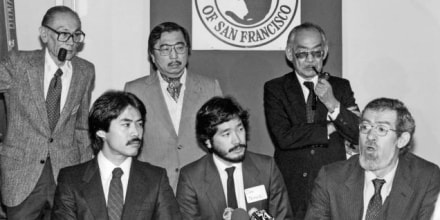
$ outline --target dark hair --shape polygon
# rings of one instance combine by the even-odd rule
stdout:
[[[362,117],[366,110],[382,111],[387,110],[396,111],[397,115],[396,128],[396,132],[399,137],[402,133],[407,132],[410,134],[410,140],[406,146],[400,149],[400,152],[403,153],[409,151],[413,144],[413,135],[415,131],[415,122],[411,114],[405,105],[400,100],[387,98],[379,98],[375,99],[368,103],[362,112]]]
[[[157,68],[153,62],[151,58],[152,55],[154,51],[154,47],[157,42],[161,37],[162,33],[166,32],[170,32],[179,31],[182,33],[187,45],[189,56],[191,53],[191,42],[189,34],[186,29],[176,23],[172,22],[163,22],[153,28],[149,36],[148,43],[148,50],[149,56],[148,56],[150,64],[151,64],[155,71]]]
[[[54,6],[47,11],[42,20],[42,26],[48,26],[52,23],[55,18],[54,18],[57,13],[69,13],[75,17],[79,23],[79,27],[81,27],[81,21],[77,13],[70,8],[65,6]]]
[[[295,36],[299,31],[306,30],[315,30],[319,32],[320,33],[325,53],[326,55],[328,52],[328,43],[326,35],[323,29],[319,26],[313,23],[309,22],[305,22],[293,28],[289,34],[287,40],[287,47],[291,47],[293,46],[292,44],[294,40]]]
[[[217,131],[217,125],[227,122],[238,117],[241,120],[246,131],[246,138],[248,138],[248,131],[249,125],[248,123],[249,113],[245,110],[231,97],[213,97],[204,104],[198,111],[196,117],[196,136],[198,141],[201,146],[206,146],[206,140],[212,141],[213,137]]]
[[[139,111],[143,122],[145,122],[146,113],[146,109],[143,103],[134,95],[130,93],[121,91],[107,91],[96,100],[92,106],[90,111],[88,120],[89,128],[89,133],[91,140],[92,144],[91,145],[94,152],[96,154],[102,149],[103,145],[103,141],[96,133],[97,131],[102,130],[107,132],[110,126],[111,121],[115,119],[129,106],[131,106]]]

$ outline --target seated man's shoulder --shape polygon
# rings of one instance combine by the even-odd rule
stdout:
[[[440,171],[439,166],[435,164],[416,155],[412,153],[408,152],[407,152],[398,159],[406,162],[410,165],[408,166],[411,170],[411,171],[418,175],[427,175],[429,176],[435,174],[439,177],[440,177]]]
[[[360,166],[359,161],[359,155],[354,155],[348,159],[331,163],[322,167],[321,171],[325,172],[328,176],[336,177],[343,176],[347,175],[347,173],[351,173],[353,170],[357,168],[362,169]]]
[[[87,161],[80,164],[78,164],[62,168],[59,173],[58,177],[58,181],[68,180],[69,182],[74,181],[74,182],[79,181],[81,180],[80,175],[83,174],[84,174],[91,164],[92,163],[94,163],[94,159]]]

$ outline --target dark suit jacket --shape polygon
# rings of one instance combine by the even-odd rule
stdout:
[[[208,100],[214,96],[221,96],[222,94],[218,81],[214,79],[187,71],[186,86],[184,94],[180,125],[179,130],[179,135],[176,134],[161,88],[157,72],[152,72],[151,75],[143,77],[127,83],[125,86],[125,90],[134,94],[144,103],[147,111],[143,145],[141,152],[138,159],[161,167],[166,168],[172,189],[176,190],[179,172],[183,166],[200,158],[207,153],[197,144],[195,133],[195,120],[196,114],[200,107]]]
[[[337,118],[333,122],[337,130],[328,137],[327,134],[327,117],[328,111],[324,104],[318,101],[315,116],[316,123],[308,124],[306,114],[306,104],[303,93],[295,72],[291,72],[279,78],[274,79],[267,82],[264,87],[264,106],[267,125],[273,142],[275,146],[274,158],[284,178],[288,191],[293,212],[295,216],[304,216],[313,185],[313,181],[321,167],[332,162],[346,159],[344,139],[348,139],[354,143],[358,143],[358,117],[346,108],[353,107],[357,107],[349,82],[344,79],[336,77],[330,77],[328,81],[332,85],[334,96],[340,103],[340,112]]]
[[[391,220],[429,220],[434,208],[435,201],[440,190],[440,170],[438,166],[432,163],[418,157],[411,153],[399,156],[399,162],[393,182],[391,191],[384,204],[383,215],[382,219]],[[312,195],[312,199],[308,209],[306,219],[321,219],[353,220],[362,218],[363,208],[364,170],[359,163],[359,155],[351,157],[348,161],[343,161],[331,164],[322,168],[316,180]]]
[[[61,168],[84,162],[92,158],[92,151],[89,146],[90,142],[88,134],[88,114],[95,75],[94,66],[89,62],[78,57],[71,59],[73,70],[72,77],[66,101],[60,113],[60,117],[53,132],[50,131],[46,107],[44,89],[44,72],[45,54],[44,50],[13,53],[0,63],[0,92],[5,92],[5,97],[7,108],[8,128],[4,143],[0,144],[1,185],[2,201],[8,206],[15,206],[21,203],[33,190],[42,172],[47,155],[50,154],[51,162],[55,178]]]
[[[53,220],[108,220],[105,198],[102,186],[97,159],[96,158],[88,162],[78,165],[62,169],[58,179],[58,184],[55,196],[52,217]],[[172,190],[169,184],[166,172],[164,169],[133,159],[131,167],[123,211],[122,220],[147,220],[151,219],[166,220],[180,219],[179,209]]]
[[[194,220],[220,220],[227,205],[219,174],[211,154],[209,154],[194,162],[182,168],[177,189],[177,200],[179,204],[183,219]],[[269,213],[279,219],[292,219],[292,214],[286,189],[281,175],[276,165],[271,157],[250,152],[247,152],[242,165],[244,186],[245,189],[256,186],[264,185],[269,199],[246,204],[248,210],[254,207],[259,210],[264,209]]]

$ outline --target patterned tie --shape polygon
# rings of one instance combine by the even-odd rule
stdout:
[[[233,174],[235,169],[235,167],[230,167],[225,169],[228,175],[227,182],[227,199],[228,207],[235,209],[238,207],[237,202],[235,191],[235,187]]]
[[[180,92],[182,85],[180,82],[180,77],[172,78],[166,76],[162,74],[161,74],[163,78],[168,84],[167,90],[168,92],[175,101],[177,102],[178,98],[179,98]]]
[[[51,131],[53,131],[56,125],[60,115],[60,102],[61,98],[62,84],[61,77],[63,73],[61,69],[58,69],[54,75],[50,82],[48,91],[46,99],[46,105],[49,123]]]
[[[122,186],[121,177],[123,174],[123,172],[121,168],[116,168],[112,171],[113,175],[110,185],[108,197],[108,201],[107,208],[109,220],[121,220],[121,218],[123,207],[123,190]]]
[[[307,99],[306,107],[307,119],[307,123],[312,123],[314,122],[314,118],[316,106],[316,104],[314,104],[315,98],[314,87],[314,83],[309,81],[304,82],[304,84],[307,88],[308,88],[309,92]]]
[[[375,192],[368,205],[368,206],[365,219],[368,220],[374,220],[378,219],[380,211],[382,207],[382,202],[381,191],[382,187],[385,182],[385,180],[381,179],[374,179],[373,181],[372,179],[375,188]]]

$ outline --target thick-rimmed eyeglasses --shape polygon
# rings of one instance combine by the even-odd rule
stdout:
[[[315,51],[309,51],[297,52],[295,53],[295,57],[298,59],[306,59],[310,54],[314,59],[318,58],[322,58],[324,54],[324,51],[322,50],[319,50]]]
[[[153,48],[154,50],[158,50],[160,55],[162,56],[166,56],[170,55],[170,54],[173,49],[179,54],[183,54],[186,52],[187,48],[187,46],[183,43],[177,43],[173,45],[164,44],[162,45],[158,48]]]
[[[375,125],[368,123],[364,122],[359,124],[359,129],[360,133],[367,134],[373,129],[375,133],[379,136],[386,136],[390,130],[391,131],[397,132],[397,130],[393,129],[391,129],[388,125],[382,124],[375,124]]]
[[[46,28],[47,28],[57,34],[57,40],[61,42],[67,42],[71,37],[73,40],[73,42],[78,43],[83,42],[85,38],[85,33],[79,30],[74,32],[75,33],[64,32],[60,32],[46,25],[42,25]]]

